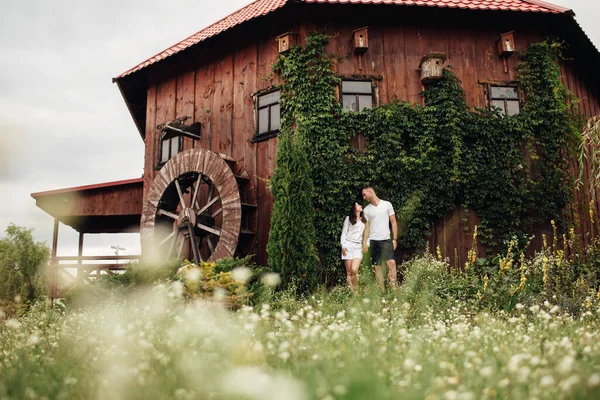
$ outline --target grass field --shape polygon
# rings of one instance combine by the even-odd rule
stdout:
[[[217,301],[183,301],[181,282],[165,283],[127,298],[81,309],[48,308],[41,304],[19,319],[5,319],[0,325],[0,399],[148,399],[477,399],[600,399],[600,349],[599,310],[592,308],[576,319],[551,303],[518,305],[513,312],[478,310],[461,302],[438,298],[433,288],[445,272],[445,265],[429,257],[413,263],[404,283],[394,292],[382,293],[366,278],[359,296],[354,297],[342,287],[298,301],[284,292],[259,305],[230,311]],[[368,278],[370,271],[361,271]]]

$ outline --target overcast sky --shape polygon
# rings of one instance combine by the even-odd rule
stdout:
[[[72,0],[3,0],[0,6],[0,238],[10,222],[33,229],[37,240],[52,242],[52,218],[37,207],[30,193],[74,186],[141,177],[143,170],[143,143],[116,85],[112,84],[111,79],[155,54],[249,3],[249,0],[173,0],[169,1],[133,0],[76,1]],[[573,8],[577,20],[596,46],[600,49],[600,3],[596,0],[550,0],[555,4]],[[87,235],[83,254],[110,254],[110,246],[118,244],[126,248],[125,254],[139,253],[138,235]],[[60,225],[59,255],[76,254],[77,235],[71,228]]]

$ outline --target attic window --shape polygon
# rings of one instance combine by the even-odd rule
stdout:
[[[361,81],[343,80],[341,86],[342,103],[344,110],[351,111],[361,111],[365,109],[369,109],[373,107],[373,86],[371,81]]]
[[[490,98],[490,108],[492,109],[495,107],[500,109],[502,114],[508,116],[519,114],[520,110],[520,102],[518,88],[513,86],[490,86],[489,94]]]

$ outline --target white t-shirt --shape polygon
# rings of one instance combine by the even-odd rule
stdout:
[[[342,247],[346,247],[345,246],[346,241],[353,243],[358,243],[362,244],[362,238],[365,227],[365,225],[359,218],[354,225],[350,223],[348,215],[345,219],[340,240]]]
[[[370,204],[364,208],[363,213],[370,225],[369,236],[369,240],[386,240],[390,239],[389,217],[395,214],[392,204],[390,202],[380,199],[377,206]]]

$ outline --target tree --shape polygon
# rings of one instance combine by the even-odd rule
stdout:
[[[30,302],[43,296],[46,292],[45,272],[50,253],[49,247],[43,242],[35,242],[31,230],[11,224],[6,230],[6,237],[0,240],[0,300],[7,301],[13,301],[17,295],[25,302]]]
[[[311,178],[311,170],[306,151],[296,136],[288,133],[280,136],[276,160],[276,168],[270,184],[274,202],[267,249],[269,260],[269,266],[281,274],[283,287],[294,282],[299,293],[307,293],[316,286],[316,274],[317,256],[315,244],[316,239],[314,222],[315,212],[312,202],[313,186]]]

